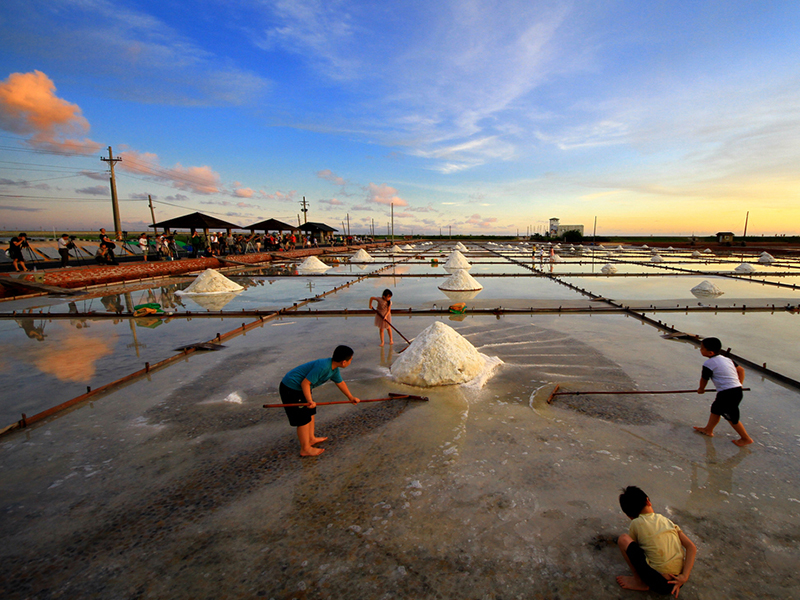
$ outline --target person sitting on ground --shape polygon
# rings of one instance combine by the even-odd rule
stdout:
[[[339,345],[334,351],[332,358],[314,360],[303,364],[287,372],[280,383],[279,390],[282,403],[287,404],[306,403],[306,406],[284,407],[290,424],[296,428],[302,457],[316,456],[322,453],[324,449],[313,447],[327,439],[327,437],[315,437],[315,424],[316,404],[313,399],[311,391],[329,380],[333,381],[344,395],[353,403],[361,402],[358,397],[353,397],[338,370],[348,367],[352,361],[354,352],[349,346]]]
[[[697,550],[695,545],[683,532],[680,528],[667,518],[654,512],[650,499],[641,489],[635,486],[627,486],[620,495],[619,500],[621,509],[631,520],[628,534],[624,534],[618,538],[618,546],[633,575],[629,576],[617,576],[617,582],[622,588],[638,591],[651,591],[662,594],[672,594],[677,598],[681,587],[688,581],[695,559]]]
[[[717,394],[710,410],[709,420],[705,426],[701,427],[695,426],[696,431],[713,438],[713,432],[721,417],[725,418],[740,438],[732,441],[736,445],[742,447],[753,443],[753,439],[749,436],[740,420],[739,406],[743,398],[743,391],[742,386],[745,375],[744,369],[729,358],[719,354],[722,347],[721,341],[713,336],[702,340],[700,348],[701,354],[708,359],[703,364],[701,378],[697,392],[703,395],[709,380],[713,380],[716,387]]]
[[[101,248],[105,248],[107,250],[103,254],[105,258],[105,262],[102,264],[108,264],[117,265],[118,263],[114,254],[114,250],[117,246],[108,237],[105,229],[101,227],[99,238]]]

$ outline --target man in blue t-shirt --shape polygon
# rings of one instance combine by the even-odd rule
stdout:
[[[331,379],[347,398],[353,403],[361,401],[352,395],[339,373],[339,369],[349,367],[355,352],[348,346],[340,345],[335,349],[332,358],[315,360],[301,365],[289,371],[282,379],[279,390],[282,403],[287,404],[307,403],[305,406],[286,406],[285,410],[291,426],[297,427],[297,433],[301,448],[300,455],[304,457],[309,456],[317,456],[325,450],[313,446],[327,440],[327,437],[315,437],[315,424],[316,404],[313,400],[311,390]]]

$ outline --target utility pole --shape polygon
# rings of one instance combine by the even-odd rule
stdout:
[[[118,201],[115,178],[115,173],[114,169],[115,163],[123,159],[119,157],[115,158],[114,159],[111,146],[108,147],[109,155],[108,159],[101,157],[101,161],[109,163],[110,173],[110,184],[114,225],[117,240],[121,240],[121,224]]]
[[[150,211],[151,213],[152,225],[154,229],[154,235],[157,234],[156,224],[156,220],[154,214],[154,210],[151,195],[148,194],[148,199]]]
[[[347,223],[347,228],[348,236],[352,235],[351,234],[350,224],[349,213],[346,213]]]
[[[303,196],[303,199],[300,204],[302,205],[301,212],[303,213],[304,217],[304,224],[307,224],[307,220],[308,204],[306,200],[305,196]]]
[[[394,242],[394,230],[393,209],[393,202],[390,204],[391,208],[391,240],[393,244]]]

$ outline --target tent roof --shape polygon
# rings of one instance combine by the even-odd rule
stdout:
[[[157,227],[176,229],[242,229],[240,226],[199,212],[189,214],[159,222],[154,225]]]
[[[269,231],[273,230],[278,231],[292,231],[298,228],[273,218],[272,218],[243,227],[243,229]]]
[[[298,228],[301,230],[306,231],[310,231],[333,232],[338,230],[323,223],[313,222],[308,222]]]

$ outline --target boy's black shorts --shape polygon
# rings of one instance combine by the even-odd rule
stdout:
[[[654,569],[647,563],[645,554],[637,542],[631,542],[628,546],[626,552],[631,563],[642,581],[648,586],[651,591],[661,594],[671,594],[673,589],[673,584],[667,581],[663,575]]]
[[[733,425],[738,424],[740,416],[739,405],[743,398],[743,391],[741,387],[719,391],[716,396],[710,410],[711,413],[723,417]]]
[[[308,424],[311,420],[312,416],[316,414],[316,407],[312,409],[305,407],[284,407],[291,426],[298,427]],[[286,404],[299,403],[305,403],[306,400],[301,390],[295,390],[281,383],[279,387],[279,391],[282,403]]]

